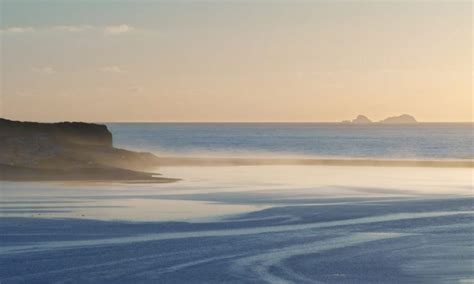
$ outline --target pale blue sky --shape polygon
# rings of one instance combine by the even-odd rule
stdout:
[[[404,113],[414,114],[421,121],[472,121],[472,3],[467,1],[226,1],[13,1],[1,0],[2,80],[2,115],[16,119],[39,120],[138,121],[339,121],[363,113],[374,119]]]

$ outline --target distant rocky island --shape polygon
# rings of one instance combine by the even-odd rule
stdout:
[[[169,182],[174,180],[156,177],[154,173],[146,172],[159,165],[159,158],[150,153],[135,152],[113,147],[113,140],[112,135],[105,125],[74,122],[48,123],[23,122],[4,119],[0,118],[0,180],[68,180],[83,181],[87,180],[102,181],[157,182]]]
[[[351,120],[346,120],[341,123],[348,124],[370,124],[374,123],[383,124],[415,124],[419,122],[413,116],[406,114],[401,114],[403,115],[389,117],[383,120],[378,122],[374,122],[367,117],[363,115],[358,115],[355,119]]]
[[[412,116],[407,114],[402,114],[404,115],[389,117],[381,121],[380,122],[380,123],[391,124],[413,124],[418,123],[416,119]]]

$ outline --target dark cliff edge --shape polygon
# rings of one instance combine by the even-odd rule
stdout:
[[[159,158],[150,153],[136,152],[114,148],[112,135],[105,125],[76,122],[44,123],[14,121],[0,118],[0,180],[23,181],[48,180],[106,181],[153,182],[169,182],[175,180],[156,177],[157,174],[146,172],[155,168],[159,165]]]

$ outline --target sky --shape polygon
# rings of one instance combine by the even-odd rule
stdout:
[[[400,0],[391,1],[289,0],[222,0],[218,1],[190,0],[146,1],[26,0],[0,0],[0,73],[0,116],[12,119],[42,121],[61,121],[70,120],[112,122],[327,122],[345,120],[363,114],[374,120],[406,113],[426,122],[473,122],[473,22],[473,5],[472,1]]]

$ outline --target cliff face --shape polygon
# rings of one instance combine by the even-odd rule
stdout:
[[[150,153],[140,153],[114,148],[112,140],[112,135],[105,125],[72,122],[50,123],[23,122],[0,119],[0,164],[12,166],[42,169],[73,169],[97,167],[106,167],[136,170],[148,169],[154,167],[158,164],[158,158]]]
[[[69,146],[74,145],[82,145],[102,147],[112,147],[112,135],[105,125],[92,124],[75,122],[47,123],[23,122],[9,120],[0,118],[0,143],[12,145],[15,140],[22,140],[27,143],[39,142],[47,140],[49,143],[53,143],[57,145]]]

